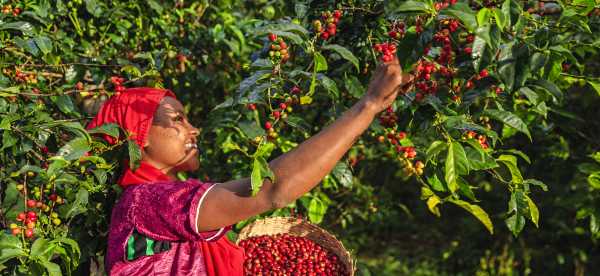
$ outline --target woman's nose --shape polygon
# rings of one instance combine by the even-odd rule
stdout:
[[[199,134],[201,130],[188,123],[188,127],[190,135],[194,136],[194,137],[199,135]]]

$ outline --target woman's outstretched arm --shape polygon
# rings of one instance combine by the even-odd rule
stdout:
[[[207,194],[200,208],[197,221],[199,231],[207,231],[216,229],[232,224],[275,208],[281,208],[308,192],[320,182],[322,178],[328,174],[358,138],[368,127],[379,112],[390,106],[400,91],[407,85],[412,82],[412,75],[403,74],[398,60],[394,59],[390,63],[379,65],[364,97],[330,125],[292,150],[271,161],[269,165],[275,176],[275,182],[266,179],[257,195],[252,197],[250,193],[250,179],[246,178],[227,182],[215,186]]]

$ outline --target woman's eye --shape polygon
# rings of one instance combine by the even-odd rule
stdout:
[[[183,121],[183,117],[182,116],[178,116],[173,119],[176,121]]]

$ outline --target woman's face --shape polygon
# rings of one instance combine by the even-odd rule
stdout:
[[[167,174],[173,176],[179,171],[190,171],[198,169],[199,165],[197,142],[197,137],[200,131],[189,123],[181,103],[173,97],[164,97],[155,113],[153,123],[149,131],[142,153],[142,159]]]

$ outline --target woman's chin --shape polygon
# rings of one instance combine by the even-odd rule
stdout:
[[[174,169],[178,172],[181,171],[189,172],[198,170],[200,166],[200,164],[198,160],[197,159],[195,160],[190,160],[187,162],[176,167],[178,168]]]

